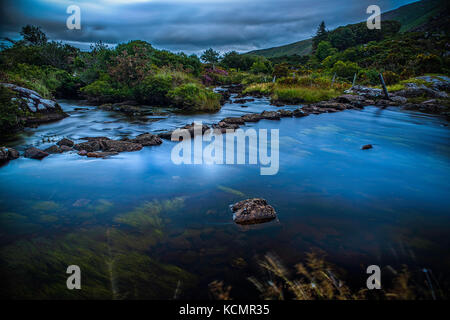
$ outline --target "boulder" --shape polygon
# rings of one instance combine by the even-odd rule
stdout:
[[[49,147],[44,150],[46,152],[50,154],[55,154],[60,153],[62,152],[59,146],[55,145],[53,145]]]
[[[155,135],[149,133],[145,133],[140,135],[138,135],[135,139],[129,140],[134,143],[140,144],[143,146],[153,146],[162,144],[162,142],[161,138]]]
[[[294,110],[293,112],[293,116],[299,118],[299,117],[303,117],[308,116],[308,113],[303,110],[299,108],[299,109]]]
[[[274,111],[264,111],[261,113],[261,117],[264,119],[271,120],[280,120],[281,117],[279,113]]]
[[[281,117],[292,117],[293,115],[293,111],[288,110],[280,109],[278,112]]]
[[[22,123],[26,126],[35,127],[40,124],[60,120],[70,115],[65,113],[57,102],[42,97],[35,91],[9,83],[0,83],[0,85],[5,87],[15,92],[17,97],[11,98],[16,101],[23,114],[20,118],[20,123]],[[15,129],[20,129],[19,127]]]
[[[224,119],[221,121],[230,124],[244,125],[245,123],[245,121],[240,117],[229,117]]]
[[[239,125],[237,124],[232,124],[221,121],[217,124],[215,124],[211,127],[213,127],[215,133],[220,133],[224,134],[228,131],[234,131],[239,128]]]
[[[276,213],[274,208],[268,204],[265,199],[254,198],[241,201],[231,206],[231,209],[233,213],[233,219],[235,223],[243,225],[263,223],[276,219]]]
[[[366,87],[358,85],[356,85],[349,89],[344,92],[350,94],[355,94],[363,96],[367,98],[378,98],[384,96],[383,90],[374,88]]]
[[[129,152],[138,151],[142,149],[144,147],[140,144],[137,143],[126,141],[106,140],[103,140],[99,141],[93,141],[100,145],[100,150],[104,151],[105,152]],[[96,151],[98,150],[93,150]]]
[[[16,150],[12,148],[0,147],[0,162],[2,162],[12,160],[19,158],[19,152]]]
[[[72,147],[74,146],[74,142],[66,138],[64,138],[56,143],[58,144],[56,145],[61,146],[65,146]]]
[[[263,117],[259,114],[247,114],[242,116],[241,115],[241,119],[245,122],[257,122],[261,120],[262,118]]]
[[[34,147],[29,147],[31,148],[26,149],[24,155],[26,158],[37,159],[39,160],[44,158],[48,156],[50,154],[46,152]]]
[[[364,150],[368,150],[373,149],[373,145],[369,144],[367,145],[365,145],[360,149]]]
[[[84,150],[87,152],[92,152],[99,151],[101,148],[99,141],[107,141],[105,140],[89,140],[89,141],[77,144],[74,145],[74,149],[79,151]]]

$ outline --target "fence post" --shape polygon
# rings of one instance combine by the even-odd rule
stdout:
[[[389,94],[386,86],[385,83],[382,73],[379,74],[380,79],[383,89],[385,96],[387,100],[390,100]]]
[[[352,87],[354,87],[356,82],[357,75],[355,72],[353,80]]]
[[[332,88],[333,86],[335,81],[336,75],[336,73],[334,73],[334,75],[332,79],[331,86]]]

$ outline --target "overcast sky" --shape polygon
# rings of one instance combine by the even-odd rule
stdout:
[[[138,39],[147,41],[156,47],[178,52],[196,53],[210,47],[223,52],[233,50],[241,52],[286,44],[305,39],[313,35],[319,23],[324,20],[330,29],[342,25],[367,20],[366,8],[373,3],[379,5],[383,13],[415,0],[410,0],[100,0],[94,1],[80,0],[76,1],[56,0],[1,0],[0,35],[18,39],[21,27],[28,24],[41,26],[51,40],[59,40],[66,41],[82,49],[88,49],[90,44],[99,40],[111,44]],[[77,4],[81,10],[81,30],[67,30],[66,21],[69,16],[66,12],[68,5]]]

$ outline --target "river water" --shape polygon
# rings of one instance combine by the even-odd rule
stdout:
[[[257,263],[268,251],[277,255],[289,269],[303,260],[306,252],[317,249],[326,252],[328,260],[346,271],[346,281],[356,288],[365,287],[366,267],[373,264],[399,270],[404,263],[412,270],[432,269],[436,285],[446,286],[450,275],[450,132],[446,121],[435,116],[389,108],[368,107],[363,110],[355,110],[248,124],[244,129],[279,129],[279,173],[272,176],[261,176],[259,165],[174,165],[170,155],[175,143],[166,140],[162,145],[103,159],[90,159],[71,153],[52,155],[40,161],[22,158],[0,167],[0,199],[1,291],[3,297],[24,298],[172,299],[176,298],[209,299],[208,284],[215,279],[232,286],[231,295],[235,298],[258,298],[258,292],[246,278],[253,276],[265,279]],[[61,101],[62,108],[71,115],[63,120],[28,130],[3,142],[22,151],[31,144],[43,149],[64,137],[76,140],[85,136],[132,137],[141,133],[171,130],[196,120],[211,124],[226,117],[277,109],[266,99],[257,99],[242,108],[240,104],[227,104],[217,114],[199,115],[179,115],[163,109],[151,109],[147,115],[135,118],[100,110],[76,101]],[[252,196],[264,198],[277,210],[278,221],[251,227],[241,227],[233,223],[229,205]],[[82,273],[82,290],[68,290],[66,286],[68,265],[79,265]],[[373,150],[362,151],[360,146],[374,144]]]

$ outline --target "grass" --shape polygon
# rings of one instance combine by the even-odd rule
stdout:
[[[335,89],[323,89],[303,87],[275,87],[271,100],[290,104],[305,103],[311,103],[323,101],[331,99],[336,97],[342,94],[342,92]]]

